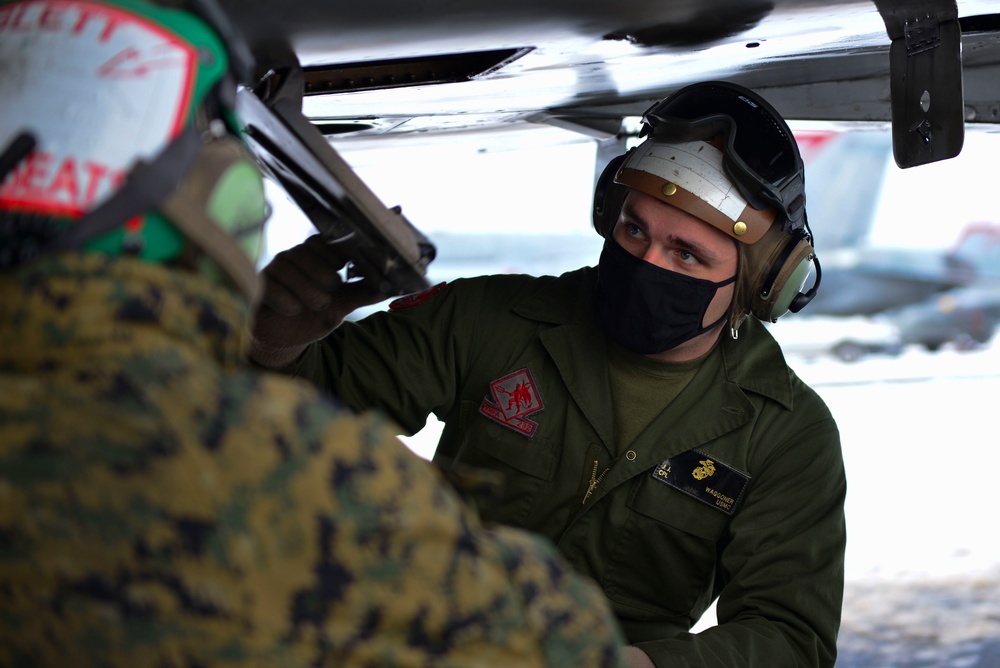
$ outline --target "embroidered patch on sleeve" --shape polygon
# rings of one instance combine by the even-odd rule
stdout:
[[[417,306],[427,301],[442,291],[448,282],[442,282],[419,293],[403,296],[392,301],[389,305],[389,309],[394,310],[398,310],[410,308]]]
[[[733,515],[747,487],[750,476],[731,467],[693,448],[664,461],[653,471],[652,476],[656,480],[673,487],[729,515]]]
[[[484,398],[480,409],[480,413],[502,425],[532,438],[539,424],[526,418],[543,410],[544,405],[529,369],[526,367],[491,382],[489,386],[490,396]]]

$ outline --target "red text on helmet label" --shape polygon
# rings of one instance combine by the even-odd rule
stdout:
[[[97,76],[120,79],[146,76],[156,69],[181,68],[186,67],[186,62],[177,54],[176,50],[167,45],[158,45],[145,50],[130,48],[124,49],[113,56],[99,67],[97,71]]]
[[[98,163],[72,156],[56,156],[46,151],[34,151],[10,174],[0,187],[0,202],[29,209],[42,205],[51,213],[79,214],[89,209],[100,196],[117,188],[124,177],[123,172]]]
[[[119,14],[99,5],[86,3],[47,1],[14,4],[0,9],[0,33],[44,31],[45,32],[60,33],[74,37],[85,35],[95,35],[100,43],[110,40],[116,28],[125,22]]]

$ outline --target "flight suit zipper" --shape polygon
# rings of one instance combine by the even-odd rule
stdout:
[[[606,468],[598,477],[597,473],[599,466],[599,462],[596,458],[593,463],[593,468],[588,486],[581,505],[584,505],[610,469]]]

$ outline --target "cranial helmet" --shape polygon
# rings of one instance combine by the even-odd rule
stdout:
[[[598,181],[593,210],[595,229],[606,238],[612,231],[629,189],[637,190],[683,210],[716,227],[736,241],[740,259],[737,286],[729,322],[734,332],[750,312],[761,320],[773,321],[788,311],[797,312],[814,297],[821,275],[805,213],[804,171],[797,144],[786,123],[769,104],[750,90],[725,82],[709,82],[685,87],[649,109],[643,116],[643,143],[611,161]],[[809,292],[801,291],[814,264],[817,278]]]
[[[48,252],[70,250],[132,256],[152,262],[170,262],[195,248],[211,260],[213,274],[225,276],[240,291],[252,298],[257,281],[254,264],[268,212],[260,170],[240,139],[233,111],[236,79],[250,74],[249,50],[237,39],[210,0],[193,0],[180,9],[141,0],[17,0],[0,3],[0,196],[0,268],[21,264]]]

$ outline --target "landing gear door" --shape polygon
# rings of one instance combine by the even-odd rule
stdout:
[[[961,50],[961,33],[955,0],[918,0],[903,3],[893,0],[875,0],[886,25],[888,34],[892,41],[890,51],[890,79],[893,152],[896,163],[903,169],[955,157],[960,153],[964,142],[964,101]]]

